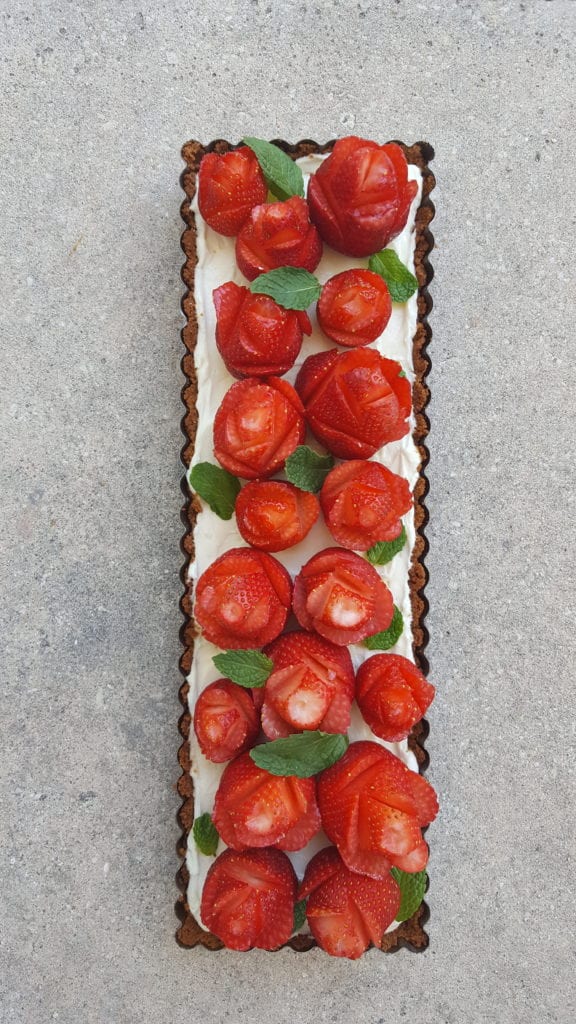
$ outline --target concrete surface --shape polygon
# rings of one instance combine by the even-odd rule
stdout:
[[[97,3],[2,0],[1,219],[3,274],[1,319],[2,683],[1,979],[0,1020],[30,1023],[348,1022],[382,1024],[403,1019],[435,1024],[566,1022],[574,1020],[574,818],[570,813],[574,704],[574,534],[573,415],[574,58],[576,3],[565,0],[510,2],[353,2],[101,0]],[[430,653],[439,695],[431,717],[432,780],[442,794],[443,814],[432,830],[430,950],[421,956],[370,954],[354,965],[320,955],[184,952],[174,944],[176,752],[180,505],[180,144],[187,138],[259,136],[325,139],[352,131],[372,138],[428,139],[436,146],[437,193],[430,511]]]

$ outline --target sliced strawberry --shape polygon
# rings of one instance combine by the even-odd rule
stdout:
[[[340,645],[358,642],[379,631],[388,629],[392,621],[394,605],[391,593],[372,565],[353,552],[338,548],[327,548],[315,555],[304,565],[294,581],[293,609],[301,625],[306,629],[313,629],[331,642]]]
[[[404,656],[389,654],[377,654],[365,661],[358,670],[356,698],[364,719],[376,735],[389,742],[396,742],[405,738],[416,723],[420,721],[433,700],[435,689],[415,665]]]
[[[216,344],[229,372],[237,377],[260,377],[285,374],[293,365],[300,351],[304,331],[311,334],[311,324],[306,314],[283,308],[271,297],[261,294],[254,294],[230,280],[213,291],[213,298],[217,315]]]
[[[356,959],[361,956],[371,943],[379,948],[384,933],[397,915],[400,905],[400,888],[389,871],[379,880],[350,871],[341,858],[335,847],[327,847],[314,856],[308,865],[298,894],[300,899],[307,897],[306,912],[311,931],[320,947],[331,955]]]
[[[202,892],[201,917],[203,922],[228,948],[243,951],[254,947],[269,950],[276,949],[288,940],[292,932],[297,879],[293,868],[286,855],[275,849],[255,849],[239,852],[228,849],[219,855],[208,871]]]
[[[408,166],[403,151],[395,142],[382,145],[356,137],[349,137],[337,141],[331,154],[311,177],[308,188],[308,198],[311,219],[317,226],[324,241],[338,251],[351,256],[367,256],[385,247],[406,225],[411,204],[418,190],[416,181],[408,181]]]
[[[285,201],[261,205],[254,208],[237,238],[236,255],[238,266],[248,280],[253,280],[261,274],[283,266],[301,267],[313,272],[319,262],[322,254],[322,243],[317,230],[310,222],[307,203],[302,197],[294,196]]]
[[[389,541],[398,537],[402,528],[401,518],[412,506],[412,497],[407,480],[378,463],[364,460],[354,460],[338,464],[326,477],[320,495],[320,500],[327,526],[337,542],[347,548],[365,551],[380,541]]]
[[[298,373],[296,387],[304,405],[309,426],[317,438],[336,456],[343,459],[366,459],[384,445],[405,435],[410,427],[407,421],[411,408],[411,386],[399,363],[382,357],[375,349],[361,348],[340,353],[335,349],[309,356]]]
[[[302,405],[295,391],[287,381],[271,376],[266,381],[250,378],[235,383],[226,394],[216,414],[214,424],[214,451],[217,459],[223,467],[233,474],[248,479],[270,476],[282,468],[286,459],[305,438],[305,424]]]
[[[203,755],[215,763],[224,762],[249,749],[258,737],[260,726],[259,716],[249,692],[227,679],[219,679],[206,687],[200,694],[196,702],[194,714],[194,727]]]
[[[317,315],[320,326],[326,335],[338,344],[353,348],[369,344],[377,339],[383,332],[390,318],[392,305],[387,285],[381,276],[369,270],[351,269],[340,273],[329,279],[323,287],[317,306]]]
[[[198,579],[195,590],[194,614],[206,638],[224,649],[250,649],[268,643],[280,634],[284,626],[290,605],[292,585],[289,574],[273,556],[245,548],[235,548],[220,556]]]
[[[246,484],[237,496],[235,508],[239,531],[246,542],[257,548],[267,551],[279,551],[293,546],[303,540],[318,518],[320,508],[318,500],[315,494],[301,490],[289,482],[274,481],[254,481]]]
[[[216,231],[227,236],[237,235],[254,206],[265,202],[267,194],[267,186],[261,169],[254,153],[248,147],[244,146],[224,154],[208,153],[202,158],[198,175],[198,204],[200,212],[205,221]]]
[[[266,653],[274,663],[274,668],[265,685],[262,712],[262,729],[271,740],[296,731],[319,729],[326,732],[346,732],[350,722],[350,713],[354,692],[354,673],[349,652],[311,633],[293,632],[282,636],[266,648]]]
[[[427,850],[419,829],[434,819],[438,809],[436,794],[424,778],[409,770],[404,763],[380,745],[370,741],[359,741],[351,744],[342,758],[320,775],[318,782],[318,800],[324,829],[328,837],[336,845],[348,869],[375,878],[385,878],[391,865],[410,871],[421,871],[426,864]]]
[[[291,850],[303,847],[321,827],[315,794],[315,779],[273,775],[256,765],[248,754],[243,754],[225,767],[215,798],[213,820],[222,839],[231,848],[241,850],[250,847],[275,846]]]

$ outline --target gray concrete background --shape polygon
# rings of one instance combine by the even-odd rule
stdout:
[[[1,307],[1,652],[1,1021],[119,1024],[142,1022],[347,1022],[382,1024],[405,1018],[435,1024],[573,1021],[574,820],[569,811],[573,751],[574,560],[573,378],[574,70],[576,3],[565,0],[510,2],[347,2],[123,0],[78,3],[2,1],[1,217],[2,295]],[[430,139],[437,151],[431,449],[430,656],[439,694],[431,716],[431,779],[440,791],[444,813],[432,830],[430,950],[421,956],[370,954],[354,965],[319,955],[184,952],[174,944],[176,752],[180,505],[180,145],[185,139],[251,135],[325,139],[353,131],[372,138]]]

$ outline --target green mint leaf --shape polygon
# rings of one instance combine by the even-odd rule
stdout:
[[[295,734],[256,746],[249,752],[254,763],[274,775],[288,776],[293,775],[302,778],[309,778],[334,764],[345,752],[349,744],[348,736],[341,734],[327,733],[317,730]]]
[[[224,469],[211,463],[203,462],[195,465],[191,468],[188,478],[191,486],[219,517],[225,520],[231,519],[234,511],[236,498],[241,488],[239,480]]]
[[[278,147],[264,140],[252,137],[246,137],[242,140],[256,155],[267,184],[274,196],[281,200],[285,200],[295,195],[304,197],[304,184],[302,170],[291,158]]]
[[[293,932],[299,932],[306,920],[306,899],[303,899],[295,903],[294,908],[294,915]]]
[[[395,867],[391,867],[391,872],[393,876],[399,884],[401,893],[401,901],[399,910],[395,919],[400,922],[407,920],[414,914],[420,905],[423,899],[427,882],[427,875],[425,871],[414,873],[407,873]]]
[[[259,688],[263,686],[274,668],[273,661],[261,652],[257,650],[230,650],[212,657],[216,667],[224,676],[237,684],[246,688]]]
[[[298,310],[305,310],[320,297],[321,285],[315,276],[303,268],[285,266],[272,270],[257,277],[249,286],[252,293],[264,294],[273,298],[278,304],[287,309]]]
[[[210,815],[207,811],[194,820],[193,827],[193,834],[194,840],[200,852],[208,856],[215,856],[219,840],[219,835]]]
[[[387,284],[392,301],[400,303],[405,303],[418,288],[418,282],[416,278],[400,260],[393,249],[385,249],[369,257],[369,269],[381,276]]]
[[[302,490],[316,492],[320,490],[327,475],[334,465],[334,458],[330,455],[320,455],[308,446],[302,445],[297,447],[291,455],[286,459],[285,470],[287,479]]]
[[[383,542],[378,542],[366,551],[366,557],[373,565],[383,565],[389,562],[405,546],[407,539],[406,531],[403,525],[401,531],[398,537],[391,541]]]
[[[386,630],[368,637],[364,641],[364,646],[371,650],[385,651],[390,649],[395,645],[403,631],[403,618],[402,614],[398,608],[394,606],[393,618],[390,627]]]

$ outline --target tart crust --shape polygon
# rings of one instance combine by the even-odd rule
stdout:
[[[435,186],[435,178],[429,166],[435,154],[431,144],[421,141],[409,146],[399,141],[409,163],[417,165],[423,173],[422,199],[416,214],[415,271],[419,286],[417,327],[413,341],[414,372],[413,403],[416,422],[413,437],[421,457],[419,477],[414,490],[414,513],[416,536],[409,574],[412,620],[413,650],[416,664],[427,675],[429,667],[425,652],[429,637],[425,622],[429,603],[424,593],[429,578],[424,560],[429,546],[424,532],[429,518],[425,502],[429,486],[425,471],[430,456],[425,442],[429,429],[429,421],[425,411],[430,395],[426,381],[431,365],[428,349],[432,333],[427,319],[433,304],[427,288],[434,277],[429,257],[435,241],[429,227],[435,212],[430,194]],[[193,781],[190,774],[189,739],[191,720],[188,704],[188,677],[191,667],[196,632],[192,616],[192,591],[187,569],[194,556],[193,530],[200,507],[190,494],[185,474],[181,484],[185,502],[181,515],[185,530],[181,543],[185,560],[180,574],[184,590],[180,605],[185,619],[179,633],[184,650],[180,660],[180,670],[184,678],[179,691],[179,698],[184,710],[177,724],[183,741],[177,754],[181,772],[177,788],[182,801],[177,817],[182,833],[177,844],[177,852],[182,861],[176,877],[180,893],[174,908],[180,923],[176,933],[177,943],[186,948],[201,945],[210,950],[224,949],[222,941],[203,928],[191,913],[186,896],[189,878],[185,859],[188,840],[194,817]],[[186,322],[181,334],[185,349],[181,365],[185,380],[182,395],[185,411],[181,424],[185,440],[181,455],[185,468],[189,466],[193,454],[197,424],[196,398],[197,386],[194,358],[197,330],[194,296],[194,274],[197,261],[195,217],[190,205],[196,191],[197,172],[202,158],[208,152],[224,153],[239,146],[218,138],[205,146],[193,139],[182,147],[182,156],[186,165],[180,179],[185,196],[180,211],[186,226],[181,238],[185,260],[181,274],[186,290],[181,303]],[[421,952],[428,946],[428,935],[424,928],[429,916],[428,906],[424,901],[414,915],[382,938],[381,951],[392,952],[402,947]],[[429,725],[424,719],[414,727],[407,741],[417,759],[420,773],[426,772],[429,760],[425,745]],[[274,143],[295,159],[312,154],[322,154],[331,151],[336,140],[320,145],[311,140],[303,140],[293,145],[274,139]],[[285,945],[298,952],[304,952],[317,945],[312,935],[294,935]]]

